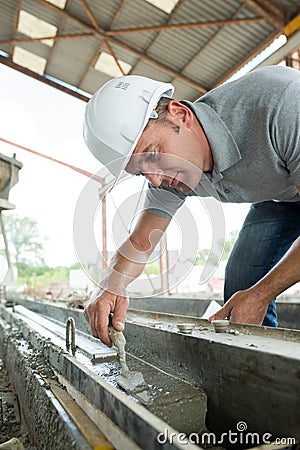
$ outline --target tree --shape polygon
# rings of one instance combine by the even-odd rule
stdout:
[[[17,267],[28,265],[38,267],[42,265],[45,265],[43,253],[44,250],[43,245],[44,238],[40,235],[37,222],[35,219],[28,217],[21,218],[16,215],[8,215],[4,217],[5,229],[10,247],[10,251],[14,257]]]

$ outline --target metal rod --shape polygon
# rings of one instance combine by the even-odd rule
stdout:
[[[26,151],[32,153],[36,155],[52,161],[62,165],[91,178],[100,183],[103,184],[105,183],[105,179],[97,175],[80,168],[77,167],[56,159],[49,156],[28,148],[19,144],[13,142],[0,137],[0,141]]]
[[[121,73],[124,77],[126,75],[120,63],[115,54],[115,53],[109,43],[107,39],[105,39],[104,42],[109,52],[113,58]]]
[[[220,20],[201,22],[175,24],[135,28],[122,29],[112,30],[108,30],[106,33],[107,36],[110,36],[126,34],[147,32],[172,30],[185,29],[197,28],[229,25],[251,23],[265,22],[268,20],[264,17],[257,17],[253,18],[235,19],[224,20]]]
[[[86,1],[87,0],[81,0],[81,2],[90,20],[95,28],[98,29],[100,28],[98,23],[95,17]]]
[[[12,39],[4,40],[0,40],[0,44],[14,44],[32,42],[37,42],[45,40],[54,40],[54,41],[58,40],[69,39],[87,37],[93,36],[93,33],[88,32],[86,33],[79,33],[63,35],[49,36],[33,38],[28,37],[26,38]]]
[[[73,356],[75,356],[76,349],[75,336],[75,321],[73,317],[69,317],[67,320],[66,325],[66,347],[67,351],[70,351],[70,346],[71,348],[72,357]],[[70,333],[71,335],[71,343],[70,340]]]

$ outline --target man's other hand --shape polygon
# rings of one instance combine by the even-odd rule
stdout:
[[[208,320],[210,321],[223,319],[230,318],[230,321],[240,323],[257,325],[261,325],[263,321],[267,311],[268,303],[257,294],[253,292],[250,287],[250,289],[239,291],[236,292],[217,313],[211,316]]]

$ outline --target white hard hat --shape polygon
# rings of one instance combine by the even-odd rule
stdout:
[[[172,97],[175,88],[170,84],[161,82],[140,76],[132,75],[111,79],[95,93],[89,102],[86,108],[84,123],[84,138],[88,147],[95,157],[103,163],[110,171],[113,175],[118,176],[126,165],[140,137],[150,118],[156,118],[154,110],[161,96]]]

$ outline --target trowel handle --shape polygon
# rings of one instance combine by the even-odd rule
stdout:
[[[113,327],[112,321],[113,315],[111,312],[109,315],[109,321],[108,325],[109,327]]]

